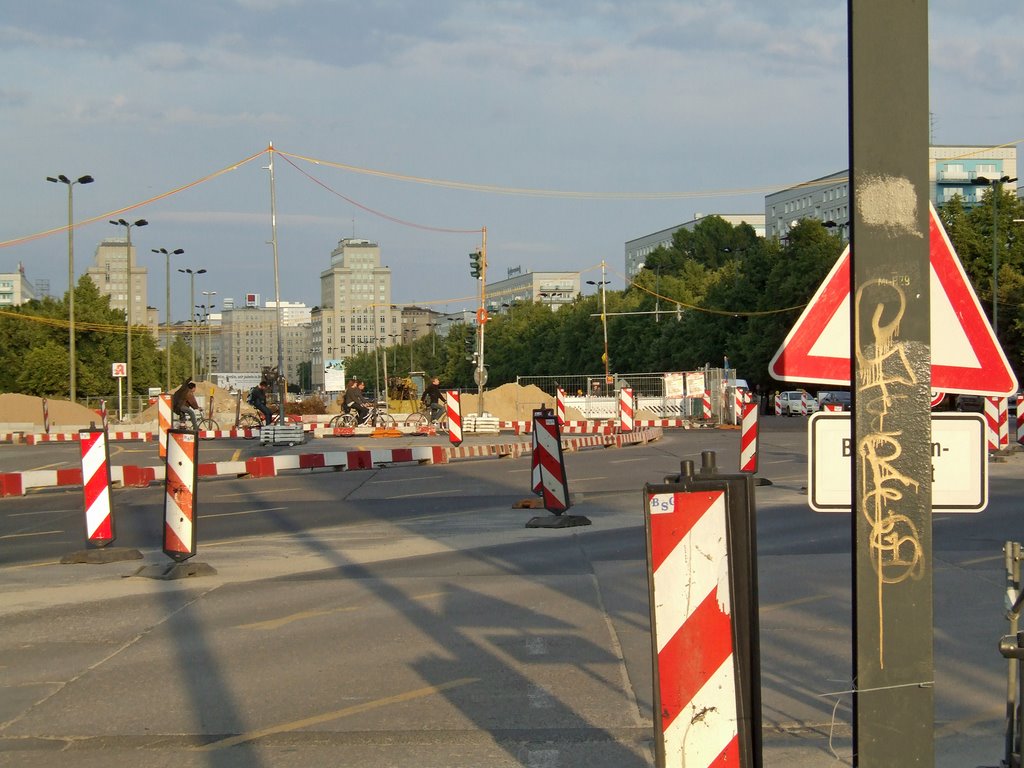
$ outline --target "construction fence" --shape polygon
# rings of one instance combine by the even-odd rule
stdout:
[[[573,408],[589,420],[614,419],[618,417],[618,395],[623,387],[633,388],[636,418],[675,419],[716,426],[737,423],[735,408],[735,370],[720,368],[706,368],[698,371],[678,372],[613,374],[609,383],[603,375],[587,375],[571,374],[552,376],[519,376],[515,382],[522,387],[535,386],[549,396],[541,402],[517,402],[517,411],[544,406],[554,408],[558,388],[565,392],[564,402],[568,408]],[[710,401],[710,418],[705,417],[705,399]]]

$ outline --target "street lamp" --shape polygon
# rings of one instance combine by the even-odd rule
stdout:
[[[196,275],[207,273],[205,268],[194,270],[190,268],[183,269],[179,268],[179,273],[188,273],[190,280],[190,313],[191,335],[190,343],[191,369],[191,378],[194,382],[195,376],[195,366],[196,362],[195,355],[195,336],[196,332],[195,319],[194,288],[194,279]]]
[[[180,248],[170,251],[164,248],[158,249],[151,249],[153,253],[160,253],[165,255],[166,269],[165,339],[166,369],[166,391],[171,393],[171,348],[170,334],[171,319],[170,255],[182,255],[185,251]]]
[[[212,300],[208,305],[207,317],[206,322],[207,338],[206,342],[207,348],[207,379],[211,379],[212,373],[212,335],[209,318],[209,315],[214,307]],[[217,291],[203,291],[202,294],[209,301],[213,296],[217,295]]]
[[[588,280],[585,284],[600,286],[601,294],[601,314],[604,342],[604,350],[603,357],[605,372],[605,387],[606,393],[610,378],[609,367],[608,342],[607,326],[606,295],[605,286],[610,282],[605,279],[605,263],[603,259],[601,264],[602,272],[602,280],[598,282]]]
[[[146,219],[139,219],[131,223],[123,219],[108,221],[112,225],[124,227],[126,232],[126,255],[127,285],[126,310],[127,340],[126,348],[127,404],[125,411],[127,418],[131,416],[132,399],[133,395],[132,382],[132,360],[131,341],[132,307],[134,295],[132,272],[131,228],[149,225]]]
[[[991,180],[984,176],[979,176],[972,180],[972,184],[976,186],[991,186],[993,196],[993,226],[992,241],[993,245],[992,308],[992,316],[993,332],[998,340],[998,271],[999,267],[997,243],[998,221],[997,217],[999,198],[1001,196],[1003,184],[1017,181],[1017,178],[1010,178],[1007,174],[1000,178]]]
[[[47,181],[55,183],[63,183],[67,186],[68,198],[68,262],[69,284],[68,298],[69,330],[70,401],[75,403],[77,398],[76,381],[76,355],[74,301],[74,270],[73,247],[73,200],[72,189],[75,184],[85,184],[92,183],[95,179],[90,175],[84,175],[75,180],[71,180],[66,176],[62,174],[56,177],[46,177]]]

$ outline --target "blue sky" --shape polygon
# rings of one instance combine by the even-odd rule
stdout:
[[[107,223],[107,214],[186,185],[267,149],[390,174],[501,188],[620,194],[596,200],[581,193],[555,197],[455,189],[294,161],[313,181],[277,155],[275,164],[281,297],[318,304],[319,276],[339,238],[355,235],[377,241],[393,274],[393,299],[454,311],[473,304],[467,254],[479,245],[479,235],[441,231],[488,229],[489,279],[504,277],[508,268],[589,271],[606,259],[613,288],[622,287],[623,241],[708,213],[762,212],[765,193],[847,167],[846,4],[830,0],[752,1],[398,0],[371,3],[340,0],[5,1],[0,28],[0,134],[6,150],[0,242],[11,242],[66,223],[66,191],[45,176],[93,174],[96,183],[75,189],[75,220],[104,217],[75,231],[76,274],[83,273],[102,237],[123,232]],[[251,292],[274,296],[267,155],[219,177],[119,216],[149,219],[150,225],[133,233],[141,263],[150,268],[149,304],[164,312],[164,260],[150,248],[186,249],[171,268],[206,268],[195,289],[217,291],[216,303]],[[1002,144],[1024,138],[1024,75],[1020,46],[1024,7],[1020,0],[931,1],[930,97],[935,143]],[[24,262],[29,280],[48,279],[55,296],[67,288],[67,235],[61,233],[0,248],[0,272]],[[188,280],[174,271],[172,318],[188,314]],[[644,195],[668,192],[681,194],[657,200]]]

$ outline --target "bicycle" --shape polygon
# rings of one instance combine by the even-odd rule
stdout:
[[[380,428],[391,429],[396,428],[397,424],[393,416],[377,405],[373,405],[369,409],[366,419],[360,424]],[[328,426],[331,428],[360,426],[357,413],[350,411],[338,415],[332,418]]]
[[[258,436],[259,432],[265,424],[263,416],[261,412],[241,414],[237,420],[236,429],[242,429],[246,430],[244,435],[245,439],[253,439]]]
[[[424,405],[420,410],[409,415],[405,420],[404,425],[411,427],[418,428],[429,425],[433,425],[437,429],[441,431],[447,431],[447,414],[444,410],[437,419],[431,419],[431,409]]]
[[[214,432],[220,430],[220,426],[214,419],[204,416],[201,411],[197,413],[197,434],[202,435],[203,432]],[[191,431],[191,419],[177,413],[172,413],[172,428],[181,429]],[[212,439],[212,436],[200,437],[205,440]]]

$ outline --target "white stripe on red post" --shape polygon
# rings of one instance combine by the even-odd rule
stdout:
[[[110,489],[110,475],[108,442],[105,430],[82,430],[80,434],[80,438],[86,541],[89,546],[104,547],[115,539],[114,520]]]
[[[170,430],[167,434],[167,451],[165,483],[165,507],[163,541],[163,550],[166,555],[179,563],[196,554],[196,518],[197,443],[195,433],[182,430]]]
[[[758,447],[758,403],[744,403],[740,405],[741,426],[740,472],[757,473]]]
[[[460,394],[459,390],[447,390],[445,395],[447,414],[449,439],[452,446],[459,446],[463,441]]]
[[[660,765],[699,768],[721,765],[740,765],[740,759],[735,660],[732,625],[725,495],[722,491],[652,494],[648,500],[648,515],[652,624],[656,648],[655,713]]]

